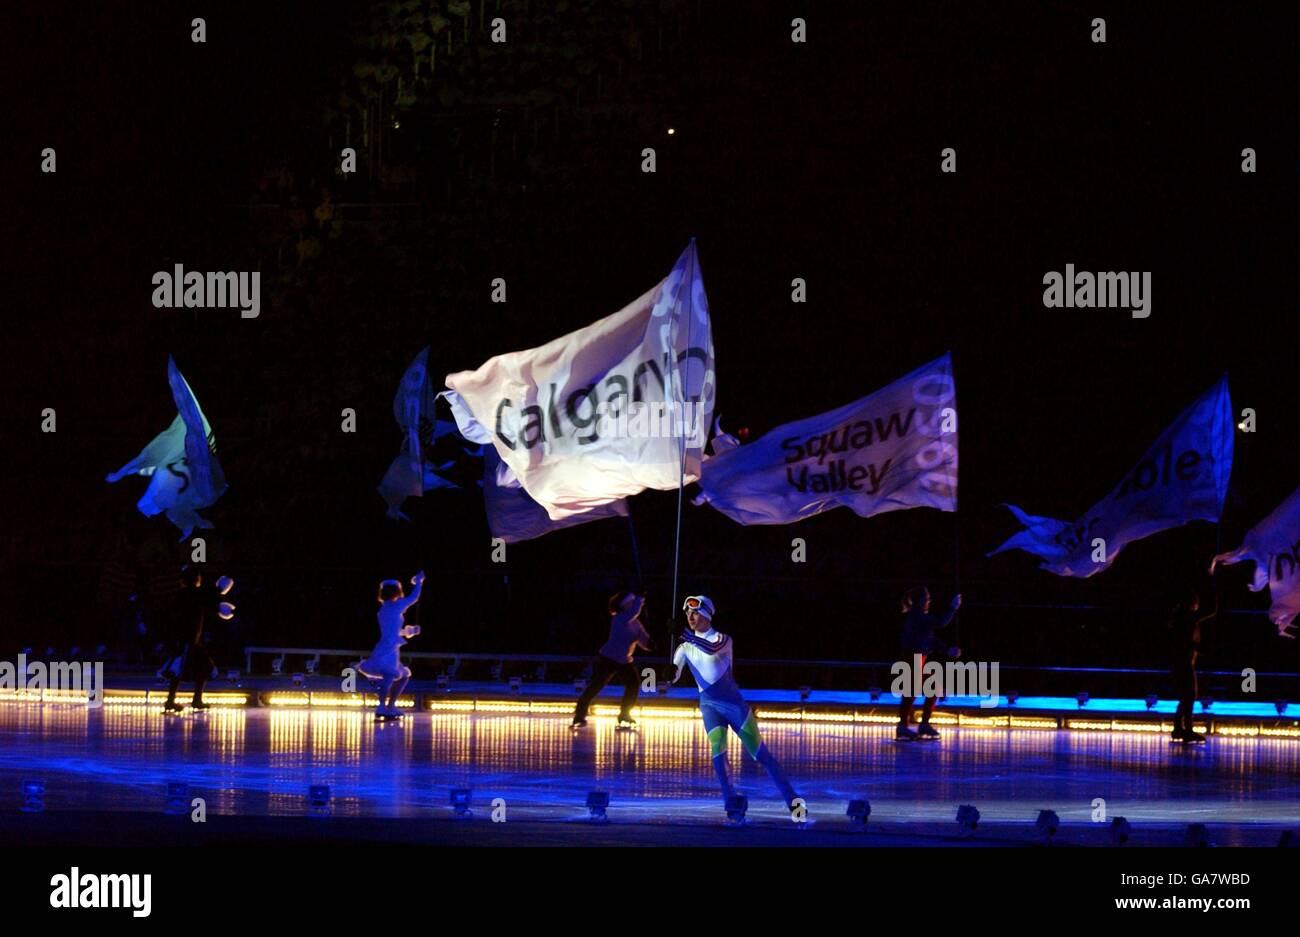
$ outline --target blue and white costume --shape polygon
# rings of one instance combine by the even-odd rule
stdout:
[[[699,634],[689,629],[681,635],[682,642],[674,652],[673,663],[680,668],[683,664],[690,669],[700,690],[700,708],[710,744],[713,766],[723,791],[724,801],[735,793],[729,779],[726,758],[727,727],[731,728],[740,738],[750,756],[763,765],[780,791],[788,807],[792,807],[797,795],[778,763],[761,739],[755,714],[744,699],[732,673],[732,643],[730,638],[710,627],[708,631]]]

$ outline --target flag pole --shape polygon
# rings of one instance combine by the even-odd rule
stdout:
[[[630,540],[636,576],[636,590],[638,594],[644,594],[644,579],[635,528],[629,508],[626,518]]]
[[[684,482],[686,455],[685,424],[679,413],[679,480],[677,504],[672,586],[672,597],[670,609],[668,651],[670,667],[674,651],[675,626],[678,603],[679,569],[684,495]],[[689,246],[690,254],[689,269],[678,289],[685,287],[688,301],[693,297],[693,284],[695,276],[695,238],[691,237]],[[681,377],[680,360],[676,360],[670,372],[676,375],[679,394],[684,408],[686,395]],[[687,330],[687,349],[690,349],[690,332],[692,315],[688,315]],[[677,302],[677,315],[680,316],[682,304]],[[670,351],[676,359],[675,347]]]
[[[960,594],[961,590],[960,553],[960,510],[954,510],[954,580],[955,594]],[[958,609],[954,616],[953,642],[956,647],[960,648],[960,609]]]

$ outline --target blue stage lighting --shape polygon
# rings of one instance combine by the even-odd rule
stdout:
[[[1149,711],[1154,709],[1158,701],[1158,698],[1156,694],[1148,694],[1145,699],[1146,709]]]
[[[331,812],[331,794],[329,785],[310,785],[308,793],[308,814],[312,816],[325,817],[329,816]]]
[[[43,812],[45,808],[44,798],[45,790],[45,781],[39,780],[26,780],[23,785],[24,797],[24,804],[21,811],[30,813]]]
[[[1035,826],[1041,839],[1046,843],[1051,842],[1059,828],[1059,817],[1054,811],[1045,809],[1039,811],[1035,822]]]
[[[587,687],[587,681],[583,679],[575,679],[573,686],[574,692],[579,695],[584,692]]]
[[[522,682],[520,677],[515,676],[509,678],[509,687],[512,693],[519,693],[521,689],[521,684]]]
[[[960,829],[961,835],[966,836],[973,834],[980,818],[980,812],[972,805],[959,805],[956,816],[956,821]]]
[[[810,695],[812,689],[808,686],[799,686],[799,696],[801,702],[806,702]]]
[[[1274,706],[1275,710],[1279,716],[1283,715],[1289,705],[1288,701],[1284,699],[1274,701]]]
[[[188,786],[186,782],[167,782],[164,813],[168,815],[178,815],[188,813],[189,807]]]
[[[589,819],[593,822],[608,822],[607,811],[610,799],[608,791],[590,791],[586,798],[586,805],[589,811]]]
[[[865,799],[855,799],[848,802],[846,814],[855,828],[865,828],[871,813],[871,808],[869,802]]]
[[[467,788],[459,788],[450,790],[449,801],[457,819],[468,819],[472,817],[472,812],[470,808],[472,797],[472,790]]]

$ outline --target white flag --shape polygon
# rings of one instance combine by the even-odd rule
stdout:
[[[945,511],[957,510],[957,424],[955,390],[950,355],[944,355],[875,393],[828,413],[778,427],[751,444],[723,449],[704,463],[701,499],[740,524],[788,524],[843,505],[863,517],[907,508],[930,507]]]
[[[1056,519],[1029,515],[1017,507],[1007,505],[1025,527],[988,555],[1016,548],[1042,557],[1041,568],[1061,576],[1088,577],[1108,568],[1126,544],[1195,520],[1218,520],[1222,507],[1232,466],[1234,424],[1226,375],[1180,415],[1109,495],[1073,524]]]
[[[491,443],[529,495],[556,521],[649,489],[678,489],[684,462],[684,484],[697,480],[716,395],[714,356],[707,302],[693,242],[683,251],[668,278],[617,313],[537,348],[493,357],[478,369],[446,376],[447,394],[462,435],[474,442]]]
[[[1241,548],[1215,556],[1211,569],[1219,562],[1227,565],[1247,561],[1255,563],[1256,567],[1250,589],[1256,592],[1269,587],[1271,600],[1270,619],[1283,637],[1296,637],[1287,631],[1300,613],[1300,488],[1298,488],[1279,507],[1247,533]]]
[[[137,507],[146,517],[163,513],[182,533],[182,541],[196,528],[212,528],[212,524],[198,515],[196,511],[214,504],[227,487],[216,453],[215,437],[192,391],[170,356],[168,362],[168,382],[178,414],[169,427],[152,440],[138,455],[119,470],[107,476],[107,481],[113,483],[128,475],[135,474],[151,479]]]
[[[539,537],[553,531],[600,519],[628,515],[627,502],[623,500],[596,507],[585,513],[572,515],[560,520],[552,520],[544,509],[528,495],[507,465],[501,461],[494,448],[485,446],[483,489],[486,514],[492,536],[508,543],[514,543]]]

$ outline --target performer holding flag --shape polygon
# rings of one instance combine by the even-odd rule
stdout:
[[[645,597],[629,591],[621,591],[609,598],[608,609],[611,617],[609,636],[594,661],[591,681],[577,703],[571,727],[577,729],[584,727],[590,704],[616,674],[624,683],[624,693],[620,710],[619,729],[635,727],[632,711],[638,696],[640,677],[632,661],[637,646],[648,651],[652,649],[652,642],[639,617],[645,602]]]
[[[397,707],[397,701],[411,677],[411,670],[400,662],[400,648],[408,639],[420,634],[420,626],[404,624],[405,611],[419,600],[425,575],[421,571],[411,579],[414,589],[409,597],[404,595],[402,584],[397,580],[386,580],[380,584],[378,598],[380,605],[378,619],[381,635],[378,643],[369,657],[356,665],[356,670],[371,679],[382,679],[376,714],[377,719],[399,718],[402,714]]]
[[[1196,663],[1202,641],[1202,625],[1217,615],[1217,607],[1207,614],[1200,614],[1200,597],[1193,591],[1173,609],[1168,624],[1170,640],[1172,672],[1174,691],[1178,701],[1172,735],[1172,741],[1188,743],[1205,743],[1208,737],[1194,731],[1192,722],[1193,708],[1197,693]]]
[[[683,667],[689,667],[700,691],[699,703],[711,750],[713,766],[723,792],[725,804],[735,793],[729,777],[726,761],[727,727],[739,736],[748,754],[766,769],[793,815],[798,796],[775,758],[760,737],[756,715],[744,699],[732,673],[733,648],[730,637],[713,629],[714,603],[705,595],[688,596],[684,604],[688,627],[671,659],[677,669],[669,684],[680,679]]]
[[[220,576],[214,585],[205,586],[201,569],[187,565],[181,571],[182,590],[180,594],[176,620],[174,656],[164,665],[162,672],[170,677],[169,693],[163,709],[165,713],[179,713],[184,708],[175,701],[181,680],[193,681],[195,687],[191,708],[198,713],[210,708],[203,701],[202,696],[205,685],[212,675],[214,663],[204,644],[203,635],[209,612],[226,621],[233,617],[235,606],[221,598],[229,593],[235,582],[228,576]]]
[[[901,606],[905,616],[900,645],[903,660],[914,672],[910,685],[900,699],[899,721],[895,738],[900,741],[937,740],[940,734],[929,724],[938,697],[924,695],[921,723],[917,731],[910,728],[916,688],[921,686],[924,663],[927,657],[942,656],[946,649],[947,657],[954,659],[960,657],[962,651],[941,638],[940,633],[949,626],[961,603],[961,594],[954,595],[946,616],[930,614],[931,595],[926,587],[911,589],[904,597]]]

